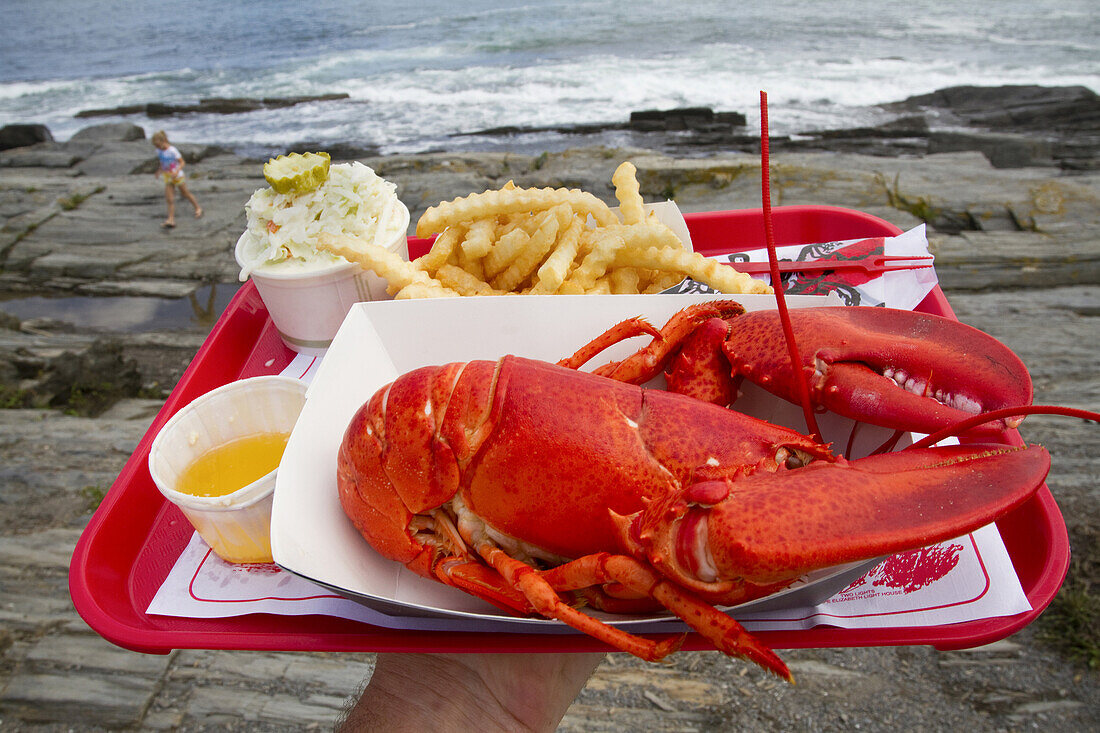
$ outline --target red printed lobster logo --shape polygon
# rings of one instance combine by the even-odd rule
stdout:
[[[963,548],[961,544],[940,545],[904,552],[891,557],[845,588],[841,593],[848,593],[869,583],[873,587],[883,587],[900,589],[903,594],[912,593],[946,576],[959,563],[959,554]]]
[[[859,287],[878,276],[863,272],[828,270],[829,262],[844,262],[864,259],[871,256],[884,254],[885,237],[874,237],[847,243],[833,242],[805,245],[793,257],[792,261],[822,263],[822,270],[786,273],[782,277],[783,291],[790,295],[807,294],[825,295],[835,292],[846,305],[860,305],[862,300]],[[733,253],[727,257],[730,262],[747,261],[748,255],[741,253]]]

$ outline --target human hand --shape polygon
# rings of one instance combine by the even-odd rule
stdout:
[[[369,683],[339,729],[344,732],[371,731],[477,730],[484,733],[495,731],[553,731],[605,654],[418,654],[380,653]]]

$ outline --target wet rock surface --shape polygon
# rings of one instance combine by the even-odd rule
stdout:
[[[803,151],[852,153],[883,157],[916,156],[959,151],[980,151],[997,168],[1014,168],[1052,165],[1069,170],[1095,170],[1100,144],[1100,98],[1086,86],[1052,87],[1009,85],[998,87],[952,87],[869,109],[884,121],[874,126],[808,131],[770,138],[772,152]],[[740,112],[718,111],[707,108],[632,111],[628,120],[604,123],[534,127],[499,127],[462,133],[455,137],[504,138],[521,147],[532,134],[556,133],[579,147],[612,140],[614,145],[648,148],[670,155],[699,157],[730,151],[759,153],[759,137],[748,132],[746,116]]]
[[[74,611],[67,589],[68,562],[79,535],[205,337],[212,319],[212,285],[231,292],[238,272],[230,250],[244,227],[243,202],[263,183],[259,161],[244,159],[216,146],[183,145],[190,185],[207,213],[197,221],[183,202],[175,230],[162,230],[163,192],[153,177],[150,143],[122,129],[0,151],[0,298],[0,381],[5,397],[0,426],[0,729],[20,731],[328,729],[373,668],[373,655],[185,650],[154,656],[120,650],[93,633]],[[1100,409],[1100,386],[1095,365],[1100,309],[1100,176],[1088,167],[1070,170],[1054,162],[1013,169],[997,168],[984,153],[972,150],[894,157],[861,152],[773,151],[774,204],[840,205],[878,215],[905,229],[926,221],[940,279],[958,317],[1006,341],[1031,369],[1038,402]],[[703,651],[676,655],[669,664],[647,665],[621,653],[608,656],[560,724],[563,731],[784,729],[1085,730],[1100,728],[1100,677],[1059,645],[1058,601],[1037,622],[1012,637],[975,650],[944,652],[918,647],[784,651],[799,684],[787,686],[742,663]],[[626,157],[636,162],[645,198],[674,197],[687,212],[759,206],[759,162],[753,154],[731,150],[687,159],[649,150],[589,148],[539,156],[509,154],[417,155],[363,159],[393,182],[416,219],[428,205],[513,180],[519,185],[579,186],[611,201],[610,172]],[[1036,415],[1020,429],[1025,439],[1048,446],[1055,464],[1048,483],[1065,515],[1075,555],[1095,559],[1100,498],[1096,424]],[[86,298],[87,309],[108,295],[145,303],[151,298],[194,304],[193,311],[171,327],[74,326],[75,318],[21,316],[20,304],[30,297]],[[99,401],[86,410],[72,396],[91,392]],[[1096,593],[1095,571],[1075,585]]]
[[[167,117],[190,114],[236,114],[264,109],[274,109],[290,107],[305,103],[344,100],[350,98],[347,93],[305,96],[249,98],[236,97],[230,98],[203,98],[194,103],[152,103],[106,108],[89,109],[78,112],[74,117],[81,118],[141,114],[154,118]]]

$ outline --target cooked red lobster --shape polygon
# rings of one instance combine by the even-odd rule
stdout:
[[[781,659],[713,605],[732,605],[775,592],[811,570],[889,554],[956,537],[995,520],[1028,499],[1046,477],[1050,458],[1043,448],[975,445],[908,450],[849,461],[807,436],[692,397],[641,387],[551,364],[510,356],[494,361],[418,368],[378,391],[349,423],[339,455],[338,481],[342,506],[373,548],[422,575],[462,589],[507,610],[559,619],[620,649],[654,660],[677,648],[678,640],[651,641],[604,624],[575,608],[581,601],[612,612],[635,612],[663,605],[725,653],[746,657],[785,677],[790,677]],[[887,403],[902,390],[886,379],[881,399]]]

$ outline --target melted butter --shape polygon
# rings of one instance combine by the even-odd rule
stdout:
[[[202,497],[224,496],[243,488],[277,468],[289,438],[289,433],[264,433],[235,440],[206,452],[186,468],[180,476],[175,488],[179,492]]]

